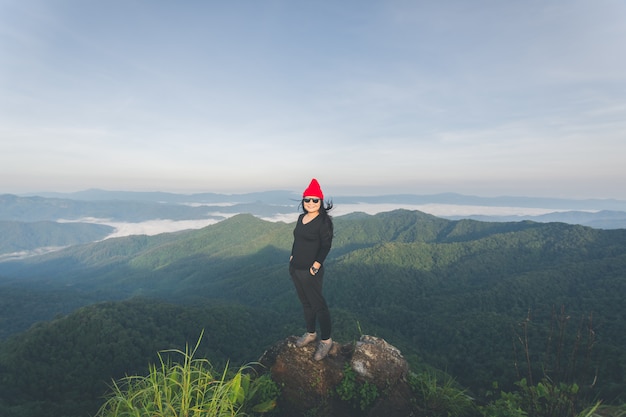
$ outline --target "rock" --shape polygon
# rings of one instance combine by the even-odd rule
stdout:
[[[263,367],[260,372],[269,372],[273,380],[280,386],[282,391],[278,403],[280,416],[291,417],[303,416],[346,417],[360,416],[369,417],[406,417],[413,416],[410,402],[411,392],[406,380],[409,368],[400,351],[380,338],[364,335],[356,343],[340,344],[335,342],[328,356],[321,361],[312,360],[316,346],[312,344],[298,349],[295,344],[297,336],[291,336],[277,343],[265,352],[258,361]],[[344,394],[342,398],[336,391],[346,376],[352,377],[352,385],[344,383],[343,388],[348,387],[348,395]],[[368,390],[360,390],[365,384]]]
[[[356,343],[356,348],[350,362],[352,369],[362,378],[367,381],[375,384],[378,389],[386,389],[389,383],[405,379],[409,369],[408,364],[401,354],[399,350],[382,339],[365,335]]]

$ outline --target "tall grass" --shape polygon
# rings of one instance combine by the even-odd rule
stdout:
[[[410,373],[408,377],[409,385],[413,394],[413,403],[423,414],[433,417],[464,417],[477,415],[473,400],[465,391],[458,388],[453,378],[446,376],[438,378],[436,372],[428,370],[418,374]]]
[[[229,376],[228,364],[223,372],[216,375],[209,360],[193,358],[200,343],[201,336],[198,342],[191,351],[187,345],[184,352],[180,350],[166,350],[161,353],[167,353],[167,360],[159,353],[159,365],[150,365],[148,376],[129,376],[117,382],[113,382],[112,391],[96,416],[101,417],[221,417],[251,415],[271,411],[275,406],[275,399],[278,394],[277,390],[268,390],[261,385],[274,384],[268,379],[262,377],[252,381],[250,375],[244,372],[248,367],[241,367],[233,376]],[[183,357],[182,362],[174,362],[170,359],[173,353]],[[269,395],[274,398],[265,398]]]

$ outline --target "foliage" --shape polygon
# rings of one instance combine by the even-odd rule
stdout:
[[[377,387],[367,381],[358,381],[356,377],[356,372],[351,368],[350,364],[346,364],[344,368],[343,377],[341,381],[334,390],[341,400],[348,402],[355,408],[365,411],[371,407],[379,396],[379,393]]]
[[[533,361],[537,355],[530,355],[533,348],[531,330],[542,330],[532,327],[532,315],[529,310],[526,319],[519,323],[520,332],[516,336],[521,348],[524,366],[519,366],[519,373],[527,375],[515,383],[517,389],[513,392],[500,392],[500,397],[483,408],[485,417],[493,417],[511,415],[522,415],[532,417],[576,417],[582,414],[592,416],[599,405],[586,411],[580,411],[586,404],[585,398],[580,386],[576,381],[588,377],[585,367],[579,365],[580,358],[586,367],[590,365],[591,352],[595,342],[595,333],[593,329],[591,316],[587,321],[582,321],[573,338],[567,328],[570,318],[562,307],[559,313],[553,310],[552,321],[547,337],[546,353],[541,357],[540,368],[542,376],[538,382],[534,384],[533,379],[538,370]]]
[[[527,380],[523,379],[515,384],[520,388],[515,392],[500,392],[498,398],[481,407],[480,411],[484,417],[595,417],[609,416],[616,417],[626,416],[626,405],[616,406],[603,406],[599,402],[580,411],[577,396],[579,387],[575,384],[570,385],[562,383],[557,385],[544,379],[533,386],[529,386]]]
[[[463,390],[459,388],[454,380],[449,375],[439,379],[436,372],[430,371],[420,373],[410,373],[408,377],[408,381],[414,396],[413,400],[416,407],[423,413],[432,417],[464,417],[476,414],[476,409],[472,398]]]
[[[267,379],[258,379],[252,380],[249,373],[244,373],[245,367],[229,377],[227,366],[220,376],[215,374],[211,364],[207,359],[194,358],[200,341],[191,351],[188,346],[185,351],[175,350],[165,351],[169,353],[179,353],[184,359],[181,363],[166,360],[159,354],[160,366],[151,365],[149,375],[145,377],[135,376],[127,377],[120,382],[114,382],[110,396],[98,412],[97,417],[121,417],[125,416],[146,417],[202,417],[248,416],[266,413],[274,409],[276,397],[266,399],[264,395],[276,392],[258,389],[263,385],[267,386]]]
[[[31,327],[33,323],[49,321],[54,318],[69,314],[83,306],[87,303],[91,304],[97,302],[98,298],[70,288],[58,289],[26,288],[16,285],[6,285],[0,291],[0,342]]]
[[[501,392],[500,397],[488,403],[487,405],[478,407],[484,417],[524,417],[528,416],[527,412],[521,408],[521,396],[517,393]]]
[[[579,387],[576,383],[570,384],[560,383],[556,384],[544,378],[534,386],[529,386],[525,378],[517,383],[520,388],[521,396],[524,408],[528,410],[530,417],[538,416],[563,417],[572,416],[576,414],[576,403]]]

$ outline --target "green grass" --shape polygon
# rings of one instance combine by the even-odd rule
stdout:
[[[112,391],[96,416],[104,417],[205,417],[252,416],[272,411],[275,407],[275,400],[279,393],[271,380],[265,377],[254,379],[246,372],[251,366],[243,366],[231,376],[226,365],[224,372],[216,373],[208,359],[193,358],[200,342],[200,339],[192,351],[187,346],[184,352],[179,350],[169,350],[159,353],[160,365],[150,365],[148,376],[129,376],[117,382],[113,382]],[[180,355],[184,359],[180,362],[175,362],[170,359],[174,355]]]

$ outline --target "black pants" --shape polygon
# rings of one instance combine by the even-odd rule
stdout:
[[[297,270],[290,267],[289,271],[297,293],[303,308],[305,322],[307,332],[312,333],[316,332],[316,322],[319,322],[322,340],[329,339],[331,334],[331,320],[329,310],[325,299],[322,293],[324,269],[320,268],[319,272],[315,275],[311,275],[310,270]]]

